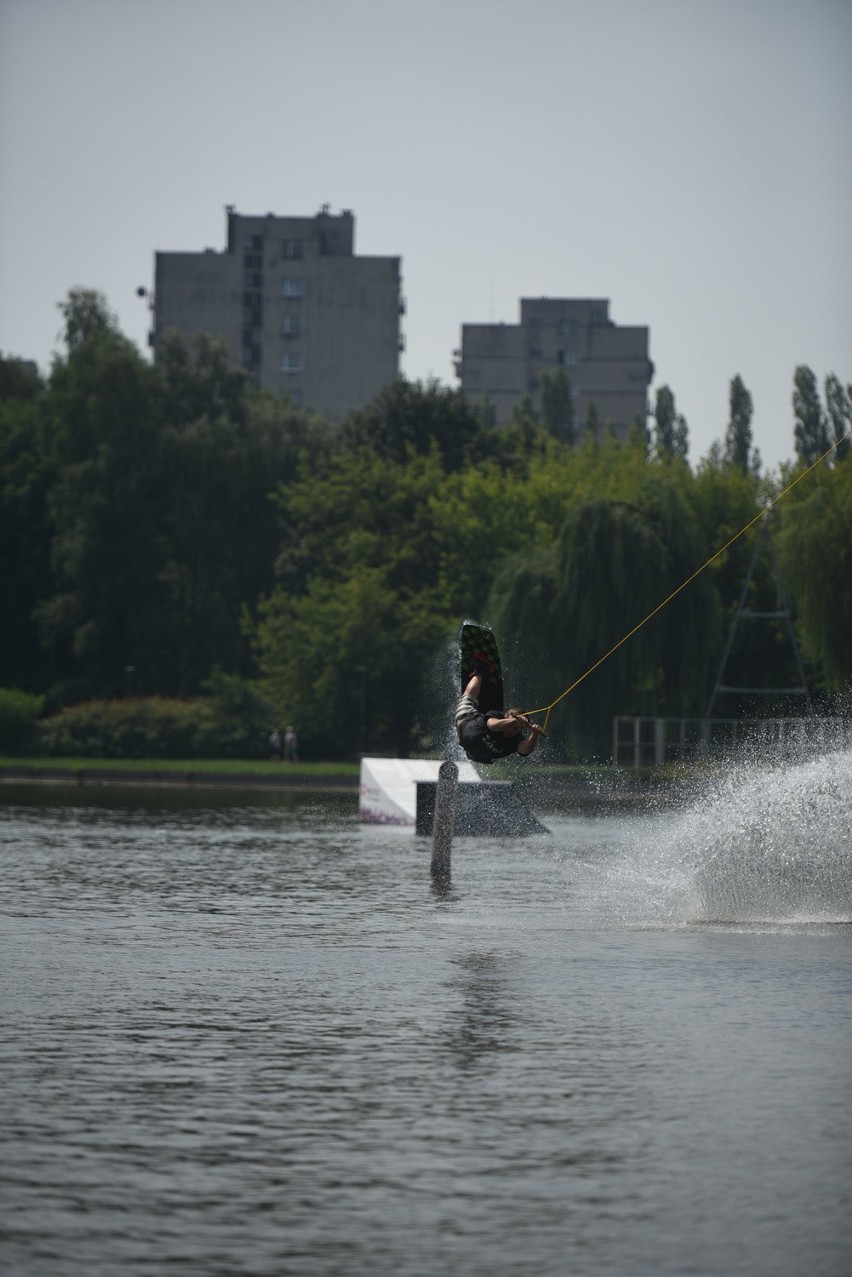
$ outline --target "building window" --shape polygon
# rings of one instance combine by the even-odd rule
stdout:
[[[296,277],[286,277],[282,279],[281,291],[282,296],[291,298],[298,297],[302,297],[304,292],[304,283],[303,279]]]
[[[262,275],[258,272],[246,272],[244,279],[244,284],[247,289],[260,289],[262,286]]]
[[[281,246],[282,258],[291,260],[302,259],[304,255],[304,245],[302,239],[284,239]]]
[[[577,356],[576,352],[563,350],[558,351],[557,361],[561,366],[568,367],[576,366],[577,362]]]
[[[300,315],[284,315],[281,321],[281,334],[285,336],[293,336],[300,335],[302,331],[302,320]]]
[[[262,259],[259,253],[244,253],[244,268],[247,270],[260,270],[262,267]]]
[[[302,372],[302,357],[300,353],[294,352],[287,352],[282,355],[280,365],[280,369],[282,373],[291,374],[296,374]]]
[[[254,251],[261,251],[263,242],[261,234],[247,237],[246,244],[247,248]]]

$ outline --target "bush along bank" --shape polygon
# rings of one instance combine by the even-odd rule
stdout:
[[[119,700],[97,699],[64,708],[52,715],[38,720],[39,698],[28,698],[31,703],[21,704],[22,693],[0,692],[0,733],[5,753],[19,756],[36,753],[46,757],[69,758],[174,759],[266,759],[266,741],[275,722],[274,712],[261,696],[243,695],[241,704],[229,703],[223,695],[182,700],[160,697],[128,698]]]

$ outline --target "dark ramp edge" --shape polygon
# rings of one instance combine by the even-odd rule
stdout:
[[[478,784],[461,784],[456,788],[455,836],[501,836],[516,837],[550,832],[533,813],[511,782],[485,782]],[[437,781],[417,781],[416,835],[432,836],[437,786]]]

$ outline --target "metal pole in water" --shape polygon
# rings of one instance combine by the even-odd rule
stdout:
[[[454,828],[458,767],[454,762],[447,760],[440,765],[438,776],[433,827],[433,844],[431,864],[431,872],[433,879],[449,880],[451,869],[451,847]]]

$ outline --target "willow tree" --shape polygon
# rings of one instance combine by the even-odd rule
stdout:
[[[551,717],[552,745],[569,745],[573,754],[608,756],[614,714],[693,716],[703,711],[721,636],[721,608],[715,573],[709,572],[677,591],[718,545],[696,506],[696,478],[684,462],[668,460],[647,464],[643,451],[612,448],[604,475],[592,464],[604,450],[584,449],[571,454],[575,482],[564,472],[562,514],[549,542],[542,533],[535,547],[527,542],[514,556],[505,556],[490,595],[488,615],[499,631],[501,647],[518,674],[507,685],[507,695],[530,709],[548,705],[676,590],[675,597],[610,656],[561,703]],[[542,514],[549,504],[540,499],[535,505]]]
[[[654,608],[668,600],[647,624],[647,639],[655,648],[655,714],[673,717],[693,717],[703,710],[721,636],[722,608],[714,574],[703,571],[693,576],[708,559],[705,532],[695,506],[695,478],[685,464],[651,469],[633,498],[663,548],[663,555],[656,567]]]
[[[848,457],[833,468],[821,467],[781,510],[782,524],[777,540],[782,573],[795,610],[797,634],[805,657],[817,671],[825,685],[839,691],[848,689],[852,675],[852,469],[852,460]]]
[[[541,551],[530,546],[505,558],[493,582],[486,610],[487,617],[499,637],[504,669],[505,694],[509,702],[522,708],[532,708],[553,697],[555,685],[563,675],[558,663],[554,629],[554,602],[557,590],[556,555],[554,546]]]
[[[614,502],[591,502],[572,510],[565,522],[557,549],[557,584],[551,626],[554,651],[554,674],[561,673],[554,695],[582,676],[652,609],[659,597],[659,583],[667,563],[664,545],[644,514],[630,503]],[[572,692],[558,712],[565,717],[565,731],[573,747],[584,755],[609,756],[613,716],[652,710],[656,681],[656,651],[644,628],[603,662]]]

